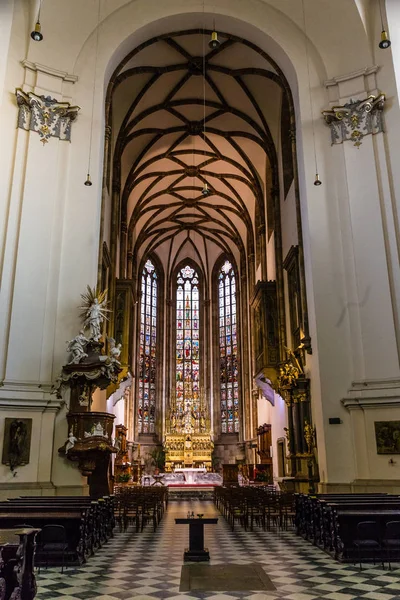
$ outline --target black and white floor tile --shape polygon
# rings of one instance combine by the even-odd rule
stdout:
[[[119,533],[81,568],[69,568],[62,575],[59,569],[44,569],[38,576],[38,589],[37,600],[164,600],[236,600],[240,598],[247,600],[400,600],[400,568],[389,571],[373,565],[365,565],[361,573],[356,566],[339,564],[320,550],[290,532],[264,532],[256,527],[253,532],[246,532],[238,525],[233,533],[221,515],[217,526],[206,526],[206,541],[211,557],[211,564],[260,563],[276,587],[275,592],[179,592],[180,579],[184,548],[188,545],[188,526],[175,525],[175,517],[186,517],[188,510],[210,516],[218,514],[212,502],[188,502],[170,502],[168,509],[155,534],[150,525],[141,533],[130,530],[126,533]]]

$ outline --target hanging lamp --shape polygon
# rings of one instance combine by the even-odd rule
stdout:
[[[206,145],[206,65],[205,34],[205,12],[204,0],[203,1],[203,140]],[[213,31],[211,39],[208,44],[210,48],[214,48],[219,47],[220,43],[217,36],[217,32]],[[202,190],[202,195],[206,197],[210,196],[212,192],[209,188],[206,180]],[[215,45],[211,45],[214,39]]]
[[[209,196],[212,193],[208,186],[208,184],[206,181],[202,190],[202,195],[205,197]]]
[[[313,141],[314,157],[315,167],[315,171],[314,186],[321,186],[322,182],[319,176],[318,169],[318,165],[316,149],[315,138],[315,129],[313,112],[313,106],[311,88],[311,82],[310,69],[308,49],[308,39],[306,25],[306,18],[304,0],[302,0],[303,20],[303,27],[305,42],[306,59],[307,65],[308,78],[309,96],[311,116],[312,125]]]
[[[39,7],[38,17],[35,26],[34,30],[32,31],[30,35],[33,40],[39,42],[43,40],[43,36],[41,32],[41,27],[40,18],[41,10],[42,0],[40,0]]]
[[[211,49],[215,49],[219,47],[221,43],[219,39],[218,40],[218,35],[216,31],[215,32],[215,27],[214,25],[214,29],[211,35],[211,37],[208,43],[209,48]]]
[[[388,35],[383,22],[383,16],[382,9],[381,0],[378,0],[380,12],[382,30],[381,33],[381,39],[379,44],[379,48],[383,49],[387,49],[391,46],[391,42]]]
[[[91,175],[90,177],[92,145],[93,129],[94,105],[95,98],[96,82],[97,63],[98,57],[99,35],[100,16],[101,0],[98,0],[98,16],[97,21],[96,40],[95,53],[94,74],[93,91],[92,98],[91,121],[90,133],[89,146],[89,156],[88,161],[87,176],[84,185],[88,187],[92,186]]]

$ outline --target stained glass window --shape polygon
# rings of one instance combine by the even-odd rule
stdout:
[[[176,406],[178,414],[178,420],[181,424],[182,429],[187,431],[191,430],[200,410],[200,340],[199,334],[200,318],[200,307],[199,278],[196,270],[188,265],[178,271],[176,298]]]
[[[235,274],[231,263],[226,260],[219,271],[218,280],[219,326],[220,368],[221,421],[222,433],[239,433],[239,393],[238,370],[237,319],[236,286]]]
[[[157,338],[157,274],[153,263],[148,259],[142,272],[141,284],[140,329],[139,374],[138,422],[138,426],[139,433],[154,433],[155,427],[156,385],[156,354],[157,350],[156,346]]]

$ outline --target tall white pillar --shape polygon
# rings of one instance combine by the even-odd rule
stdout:
[[[16,142],[11,185],[9,191],[4,258],[0,296],[0,408],[2,416],[32,419],[32,444],[29,464],[18,469],[17,477],[10,480],[7,467],[1,465],[0,478],[10,489],[25,490],[53,490],[58,485],[82,492],[86,483],[77,470],[63,466],[63,460],[57,457],[57,451],[66,438],[65,409],[60,413],[61,402],[51,393],[51,385],[57,375],[53,370],[53,363],[59,290],[59,279],[66,193],[66,181],[71,143],[52,136],[45,145],[37,132],[18,128],[16,132]],[[72,89],[77,77],[25,61],[25,80],[22,87],[24,92],[55,99],[59,102],[71,102]],[[59,466],[60,481],[54,483],[53,470],[56,460]],[[55,428],[61,419],[63,426],[60,436],[54,435]],[[15,99],[15,128],[18,121],[18,107]]]
[[[332,162],[337,188],[340,229],[341,233],[346,295],[343,299],[339,320],[348,323],[349,338],[342,343],[349,345],[351,379],[348,383],[348,393],[341,403],[351,411],[350,426],[355,464],[355,478],[351,486],[356,490],[367,490],[376,483],[376,489],[397,477],[394,470],[387,469],[387,456],[378,455],[375,431],[375,421],[396,421],[400,414],[400,376],[399,357],[400,341],[399,318],[398,258],[395,252],[396,215],[393,210],[386,136],[384,132],[368,134],[361,123],[347,121],[349,131],[362,131],[361,145],[355,144],[356,138],[332,145]],[[365,99],[371,94],[378,97],[377,66],[362,71],[333,79],[326,83],[332,108]],[[335,452],[333,439],[326,451],[334,460]],[[369,409],[366,414],[353,413]]]

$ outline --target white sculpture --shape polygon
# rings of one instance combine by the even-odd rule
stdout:
[[[69,433],[68,441],[67,442],[65,448],[65,453],[67,454],[69,450],[71,450],[74,446],[76,441],[77,442],[78,441],[76,437],[73,434],[73,430],[71,429]]]
[[[110,353],[109,351],[111,361],[120,365],[119,358],[121,354],[121,344],[120,342],[117,346],[114,338],[108,338],[110,345]]]
[[[101,308],[98,302],[98,298],[95,298],[93,303],[88,310],[86,319],[84,323],[85,325],[90,327],[90,335],[93,340],[98,341],[101,336],[101,324],[104,320],[101,312]]]
[[[79,334],[74,338],[68,342],[67,351],[72,354],[72,358],[68,364],[78,364],[82,359],[87,357],[89,355],[85,351],[86,347],[88,343],[88,340],[84,334],[84,330],[80,330]]]
[[[79,308],[83,309],[81,316],[85,328],[90,327],[90,340],[99,341],[101,337],[101,325],[107,317],[107,313],[111,311],[106,307],[107,303],[107,292],[97,292],[96,289],[92,289],[88,286],[87,293],[82,295],[83,305]]]
[[[104,437],[104,430],[100,422],[98,422],[95,426],[93,434],[95,436],[99,436]]]

